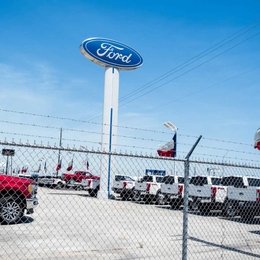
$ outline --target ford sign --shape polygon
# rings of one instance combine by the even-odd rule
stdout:
[[[126,45],[113,40],[102,38],[89,38],[84,40],[80,46],[80,50],[83,55],[90,60],[102,66],[108,66],[117,68],[123,70],[129,70],[136,69],[142,65],[143,61],[142,56],[133,49]]]

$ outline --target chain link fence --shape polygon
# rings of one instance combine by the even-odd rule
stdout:
[[[1,142],[2,153],[0,169],[0,216],[1,222],[0,259],[187,259],[249,259],[260,258],[259,204],[260,198],[259,167],[255,166],[193,160],[189,160],[189,184],[184,188],[185,160],[123,153],[107,153],[99,151]],[[188,195],[187,234],[184,234],[184,197],[186,191]],[[23,176],[24,183],[11,180],[11,176]],[[38,186],[32,185],[28,178],[32,179]],[[14,151],[13,155],[2,151]]]

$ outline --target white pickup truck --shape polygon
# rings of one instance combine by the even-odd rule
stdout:
[[[189,183],[189,208],[194,210],[197,209],[201,212],[204,213],[208,213],[211,211],[209,210],[218,209],[222,209],[226,196],[225,192],[220,192],[225,190],[221,184],[221,177],[213,176],[192,176]]]
[[[97,197],[98,192],[100,187],[100,179],[83,179],[79,184],[80,189],[87,189],[90,196],[93,197]]]
[[[45,175],[47,176],[40,176],[37,178],[37,182],[39,186],[43,186],[52,188],[61,189],[65,187],[66,185],[65,181],[60,178],[62,177],[50,175]]]
[[[260,177],[238,176],[230,176],[228,177],[223,177],[222,184],[227,187],[227,199],[224,206],[224,210],[225,216],[232,217],[236,215],[240,215],[242,219],[249,220],[254,218],[255,216],[260,215]]]
[[[139,201],[143,199],[146,203],[149,203],[155,200],[157,201],[160,193],[161,187],[162,181],[163,183],[164,176],[159,175],[145,175],[139,181],[135,183],[133,198],[134,201]]]
[[[161,185],[161,188],[158,200],[158,204],[170,204],[172,209],[179,209],[182,204],[183,204],[184,186],[184,177],[178,176],[165,176]]]
[[[115,175],[115,178],[113,183],[112,190],[116,193],[120,194],[121,199],[123,200],[127,200],[132,199],[134,191],[135,183],[137,179],[136,177],[132,177],[125,175]]]

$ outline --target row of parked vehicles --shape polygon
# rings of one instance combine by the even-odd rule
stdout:
[[[260,178],[252,176],[227,176],[223,177],[213,176],[192,176],[189,180],[189,201],[188,205],[190,210],[198,210],[203,213],[208,213],[212,210],[221,210],[223,216],[229,217],[240,216],[244,219],[252,219],[256,216],[260,215]],[[122,176],[118,175],[115,179],[113,187],[113,192],[120,194],[122,200],[144,201],[145,203],[149,203],[153,202],[160,205],[169,205],[174,209],[178,209],[183,205],[184,195],[184,177],[180,176],[165,176],[147,175],[141,178],[138,182],[129,176]]]
[[[37,206],[38,202],[37,194],[38,186],[45,186],[53,188],[61,189],[66,187],[70,187],[78,189],[85,189],[89,191],[90,196],[97,196],[99,188],[100,177],[96,176],[91,173],[87,171],[77,171],[74,173],[67,173],[60,176],[56,176],[56,174],[39,176],[39,175],[35,173],[31,174],[21,174],[18,176],[13,176],[2,174],[0,174],[0,224],[10,224],[19,222],[26,212],[26,214],[32,214]]]
[[[188,205],[190,210],[198,210],[203,213],[208,213],[212,210],[221,210],[223,216],[231,217],[238,216],[248,220],[260,215],[260,178],[253,176],[226,176],[222,177],[214,176],[192,176],[189,180],[189,201]],[[4,175],[0,175],[0,223],[13,223],[20,219],[26,210],[27,214],[31,214],[38,203],[37,195],[37,186],[47,186],[57,188],[71,187],[75,189],[86,189],[92,197],[97,196],[100,186],[100,177],[93,174],[87,171],[77,171],[73,173],[66,173],[59,176],[39,176],[35,175],[31,176],[20,176],[25,178],[21,178]],[[120,175],[116,175],[112,183],[112,189],[115,193],[119,194],[122,200],[143,201],[146,203],[154,203],[160,205],[169,205],[174,209],[178,209],[183,206],[184,194],[184,176],[165,176],[159,175],[147,174],[141,178],[134,178],[130,176]]]
[[[90,196],[94,197],[97,196],[100,184],[100,177],[96,175],[93,175],[91,172],[87,171],[76,171],[73,173],[65,173],[60,176],[54,175],[56,174],[50,175],[38,176],[36,180],[39,186],[44,186],[58,189],[67,188],[72,188],[77,190],[81,190],[85,189],[89,192]]]
[[[212,210],[221,210],[223,216],[232,217],[239,215],[244,219],[251,219],[260,214],[260,178],[253,176],[226,176],[222,177],[216,176],[192,176],[189,180],[189,210],[198,210],[203,213],[208,213]],[[112,189],[115,193],[119,194],[122,200],[143,201],[146,203],[154,203],[158,205],[169,205],[174,209],[178,209],[183,205],[184,193],[184,176],[167,176],[148,174],[140,178],[122,175],[116,175],[112,185]],[[38,177],[37,182],[39,186],[47,186],[59,188],[70,187],[81,190],[86,189],[92,197],[97,196],[100,185],[100,177],[93,174],[87,171],[76,171],[76,172],[63,174],[59,177],[51,176],[44,176]]]

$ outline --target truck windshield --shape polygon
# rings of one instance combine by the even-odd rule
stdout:
[[[207,177],[197,176],[195,177],[191,177],[190,184],[192,184],[196,186],[202,186],[206,184],[208,184],[207,179]]]
[[[211,181],[212,181],[212,185],[221,185],[221,178],[212,178]]]
[[[184,177],[178,177],[178,183],[184,184]]]
[[[166,184],[173,184],[175,182],[174,177],[175,176],[166,176],[163,178],[163,182]]]
[[[163,178],[165,177],[161,176],[163,177],[156,177],[156,182],[161,183],[163,182]]]
[[[153,176],[145,176],[142,178],[142,182],[153,182]]]
[[[132,177],[126,176],[116,175],[115,177],[115,181],[134,181],[134,179],[130,178]]]
[[[248,185],[251,186],[256,187],[260,187],[260,179],[256,178],[248,178]]]
[[[221,183],[224,186],[229,186],[240,187],[244,187],[244,185],[243,178],[241,177],[229,176],[231,177],[223,177]]]

